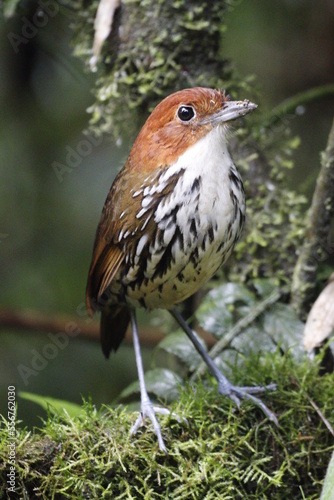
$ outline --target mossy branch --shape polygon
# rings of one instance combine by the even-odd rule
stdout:
[[[334,213],[334,120],[330,132],[326,149],[321,156],[321,167],[307,220],[307,229],[305,239],[298,258],[294,271],[292,282],[292,286],[291,303],[301,318],[304,318],[311,304],[315,297],[317,271],[320,263],[326,259],[328,255],[333,253],[334,248],[329,241],[330,228]]]
[[[289,356],[282,357],[278,352],[259,361],[258,356],[248,359],[236,374],[239,384],[259,377],[277,380],[279,390],[264,397],[278,415],[280,424],[279,429],[263,418],[261,412],[245,401],[239,412],[226,398],[218,397],[216,390],[197,383],[194,387],[185,386],[181,391],[180,401],[171,408],[179,416],[186,417],[189,423],[179,422],[171,416],[160,417],[163,434],[168,450],[168,456],[159,451],[157,441],[149,423],[135,436],[130,436],[129,431],[137,415],[120,408],[97,411],[91,403],[85,403],[80,416],[74,417],[60,410],[50,413],[46,422],[32,433],[16,424],[15,447],[15,470],[16,498],[95,498],[108,499],[112,498],[175,499],[181,500],[204,498],[209,500],[239,498],[257,499],[270,498],[301,498],[310,499],[319,498],[321,487],[333,448],[333,438],[320,414],[314,407],[315,403],[333,426],[332,402],[334,397],[333,374],[322,378],[317,373],[317,365],[305,363],[296,365]],[[8,491],[7,475],[9,459],[8,444],[13,442],[7,425],[2,425],[0,433],[0,498],[14,498]],[[22,400],[18,398],[18,418]]]

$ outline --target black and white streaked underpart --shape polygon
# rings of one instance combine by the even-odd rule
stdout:
[[[107,300],[111,304],[128,304],[135,307],[142,306],[148,309],[163,308],[169,309],[191,295],[209,280],[229,256],[242,231],[245,217],[245,197],[241,178],[227,150],[225,136],[219,127],[215,127],[204,137],[192,146],[171,166],[157,170],[147,177],[137,190],[130,192],[133,199],[141,196],[141,208],[136,215],[138,222],[133,233],[121,229],[115,238],[120,245],[124,244],[125,259],[106,293],[102,297],[103,301]],[[127,246],[127,241],[137,233],[142,235],[129,252]],[[154,219],[154,231],[149,233],[144,231],[151,220]],[[127,209],[120,214],[120,219],[126,216]],[[216,134],[220,136],[218,141]]]

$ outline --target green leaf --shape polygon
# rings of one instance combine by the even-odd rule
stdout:
[[[257,278],[252,281],[252,285],[253,285],[257,292],[261,297],[265,298],[271,294],[277,287],[277,283],[274,279],[262,278]]]
[[[283,304],[275,304],[269,311],[265,313],[263,325],[264,331],[279,345],[286,351],[292,349],[293,353],[299,357],[304,355],[304,351],[302,345],[302,340],[304,325],[298,318],[295,312],[289,305]]]
[[[182,385],[182,379],[175,373],[167,369],[159,369],[161,368],[151,370],[145,373],[145,382],[148,393],[153,394],[158,397],[165,400],[173,400],[179,397],[179,386]],[[137,381],[132,383],[122,391],[119,397],[121,399],[126,399],[132,396],[140,393],[139,381]]]
[[[207,331],[219,338],[234,324],[233,310],[242,311],[243,315],[247,314],[250,306],[255,303],[255,295],[247,289],[244,285],[230,282],[222,285],[210,291],[203,301],[196,314],[201,326]]]
[[[159,343],[158,348],[163,350],[175,356],[179,359],[192,371],[197,367],[201,360],[201,356],[197,352],[191,341],[188,339],[184,333],[179,331],[179,332],[174,333],[167,336]],[[205,343],[201,337],[194,332],[202,346],[206,349]]]
[[[277,349],[277,344],[274,344],[272,340],[265,331],[255,324],[250,326],[244,330],[241,334],[234,339],[232,343],[232,347],[236,353],[242,353],[243,356],[250,356],[251,353],[260,352],[275,352]],[[235,356],[230,351],[226,351],[228,352],[231,359]]]
[[[333,498],[334,484],[334,453],[333,453],[328,467],[321,495],[320,500],[332,500]]]
[[[81,405],[76,404],[65,400],[58,399],[51,397],[47,396],[43,396],[31,393],[25,392],[19,392],[19,396],[21,398],[35,403],[42,407],[43,409],[48,410],[53,414],[54,414],[66,411],[70,417],[74,417],[83,416],[85,412]]]
[[[225,304],[234,304],[237,302],[241,302],[242,304],[251,305],[255,302],[255,296],[245,285],[238,283],[229,282],[222,285],[210,291],[209,295],[216,301],[221,301]]]

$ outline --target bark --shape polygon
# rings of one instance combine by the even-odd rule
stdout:
[[[334,241],[331,242],[329,236],[334,213],[334,120],[330,132],[326,149],[321,156],[321,167],[307,221],[307,230],[305,240],[300,252],[294,271],[292,283],[291,303],[297,312],[300,318],[304,319],[311,305],[315,298],[316,292],[317,271],[319,266],[334,250]]]

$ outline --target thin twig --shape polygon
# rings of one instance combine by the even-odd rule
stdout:
[[[99,325],[97,321],[90,318],[83,319],[74,315],[46,314],[36,311],[21,311],[4,308],[0,310],[0,330],[11,329],[43,334],[65,332],[69,329],[75,329],[79,334],[73,338],[77,338],[99,342]],[[141,344],[150,347],[155,347],[165,336],[163,332],[157,328],[145,325],[144,328],[140,328],[140,336]],[[216,341],[213,336],[204,332],[200,332],[206,343],[210,346],[214,345]],[[131,329],[129,327],[125,339],[125,343],[132,343]]]
[[[52,333],[67,332],[69,328],[76,329],[78,335],[73,338],[78,338],[93,341],[99,341],[99,325],[97,321],[89,319],[84,320],[76,316],[69,316],[54,314],[44,314],[34,311],[21,311],[4,309],[0,309],[0,330],[9,329],[28,331],[45,334]],[[141,342],[143,345],[154,346],[164,338],[162,332],[152,328],[145,327],[145,329],[140,332]],[[127,342],[132,342],[132,337],[129,328],[125,340]]]
[[[334,431],[331,425],[324,415],[320,409],[316,404],[310,397],[306,392],[305,394],[306,396],[312,406],[318,414],[321,419],[331,434],[334,436]]]
[[[214,359],[216,357],[223,351],[229,347],[234,339],[238,336],[264,312],[268,309],[268,307],[278,301],[285,291],[277,288],[265,299],[256,305],[245,317],[241,318],[227,334],[216,343],[209,353],[210,357]],[[205,372],[206,367],[205,363],[201,363],[198,368],[191,377],[191,380],[194,380]]]
[[[311,405],[315,410],[331,434],[334,436],[334,431],[331,425],[324,415],[323,413],[318,406],[305,391],[304,388],[303,390],[297,380],[292,381],[294,382],[309,401]]]
[[[325,98],[334,96],[334,84],[328,84],[309,89],[306,91],[297,94],[285,100],[273,109],[271,111],[267,116],[262,117],[261,122],[261,128],[266,128],[270,127],[274,125],[281,120],[284,116],[295,113],[298,106],[302,106]]]

